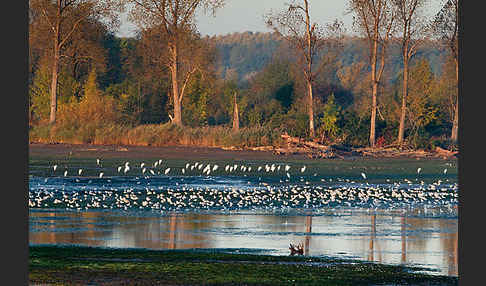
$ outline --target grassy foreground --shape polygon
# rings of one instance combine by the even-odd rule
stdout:
[[[458,277],[435,276],[411,273],[409,268],[352,261],[298,256],[280,256],[241,254],[232,254],[207,250],[157,250],[135,249],[118,249],[70,246],[29,246],[29,284],[80,285],[375,285],[379,284],[390,285],[458,285]]]

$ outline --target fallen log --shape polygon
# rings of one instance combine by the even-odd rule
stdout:
[[[281,137],[286,140],[288,145],[294,144],[298,146],[303,146],[307,147],[324,151],[330,151],[332,148],[329,146],[310,141],[304,141],[299,138],[289,136],[288,134],[282,134]]]
[[[442,148],[438,146],[435,149],[435,151],[439,154],[443,156],[450,157],[454,156],[458,154],[458,151],[450,151]]]

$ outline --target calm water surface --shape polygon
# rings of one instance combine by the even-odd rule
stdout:
[[[458,276],[457,249],[458,232],[457,217],[457,199],[458,191],[455,167],[441,162],[426,163],[406,162],[391,166],[387,162],[359,165],[346,163],[329,165],[308,164],[305,172],[301,172],[302,164],[294,163],[287,173],[283,162],[277,172],[277,163],[273,172],[256,171],[260,165],[264,169],[265,163],[257,162],[245,164],[253,167],[253,171],[225,173],[225,162],[219,162],[219,168],[209,175],[204,175],[196,168],[181,172],[187,163],[182,161],[166,162],[164,166],[153,167],[153,162],[147,163],[151,168],[142,173],[139,162],[131,162],[132,169],[124,175],[116,170],[125,162],[103,162],[104,166],[91,162],[60,163],[56,173],[52,169],[53,162],[31,160],[29,183],[29,244],[59,244],[130,248],[169,249],[210,248],[233,252],[245,252],[278,255],[289,255],[289,243],[304,245],[305,255],[343,257],[392,264],[402,264],[426,267],[429,273]],[[171,171],[164,173],[171,166]]]

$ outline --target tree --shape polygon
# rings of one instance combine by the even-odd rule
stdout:
[[[441,124],[441,126],[446,126],[447,131],[444,130],[444,133],[448,133],[447,137],[450,138],[450,132],[452,124],[454,119],[456,102],[457,98],[457,92],[458,92],[455,69],[455,64],[454,60],[450,54],[443,61],[441,69],[441,73],[437,80],[437,83],[433,98],[434,102],[440,107],[440,117],[445,124]]]
[[[426,26],[420,13],[422,8],[425,6],[427,0],[393,0],[393,4],[397,14],[397,23],[402,31],[400,40],[401,42],[401,49],[403,64],[402,100],[400,118],[400,122],[397,142],[401,147],[404,137],[406,110],[406,106],[408,91],[409,67],[409,63],[411,59],[417,52],[417,47],[426,37]]]
[[[430,123],[437,119],[439,109],[433,102],[432,98],[435,79],[428,61],[422,58],[411,68],[409,97],[407,99],[408,110],[411,136],[413,141],[417,141],[419,132]]]
[[[46,0],[30,0],[29,5],[32,17],[31,21],[40,21],[35,23],[44,27],[47,27],[46,31],[49,31],[50,40],[48,41],[52,46],[52,63],[51,74],[52,72],[50,91],[50,116],[49,123],[52,124],[56,122],[57,100],[57,89],[60,60],[63,55],[63,51],[68,41],[72,38],[74,34],[80,31],[81,23],[89,18],[94,18],[105,17],[111,24],[116,25],[118,16],[116,12],[121,11],[120,1],[108,0],[97,1],[95,0],[58,0],[54,1]]]
[[[238,132],[239,130],[239,114],[237,101],[236,97],[236,93],[234,93],[234,97],[233,112],[233,127],[232,127],[234,132]]]
[[[447,0],[447,1],[435,17],[433,27],[434,32],[442,43],[444,47],[447,47],[454,60],[456,72],[456,82],[458,85],[459,79],[459,58],[458,43],[459,21],[459,11],[458,4],[459,0]],[[458,127],[458,103],[459,93],[458,91],[455,102],[454,115],[451,135],[451,139],[454,143],[457,141]]]
[[[327,138],[330,140],[334,140],[339,132],[339,128],[337,122],[339,118],[340,108],[334,101],[334,95],[332,92],[324,106],[322,119],[321,117],[320,121],[321,125],[319,129],[321,134],[321,142],[324,142],[324,139]]]
[[[185,89],[192,75],[198,70],[200,66],[192,65],[197,59],[204,59],[204,54],[197,54],[197,51],[202,51],[201,46],[197,47],[200,42],[196,42],[194,37],[197,33],[195,23],[195,16],[197,9],[202,7],[205,11],[212,10],[214,15],[216,9],[224,5],[224,0],[125,0],[133,6],[130,12],[131,19],[145,32],[151,34],[147,36],[158,41],[162,45],[157,48],[165,47],[167,52],[165,56],[158,59],[170,70],[172,88],[173,110],[174,110],[173,123],[182,126],[182,122],[181,107]]]
[[[313,88],[313,83],[317,74],[328,61],[321,61],[321,67],[316,68],[315,65],[323,48],[337,43],[337,38],[341,36],[343,24],[337,21],[324,28],[316,23],[312,23],[310,17],[310,9],[308,0],[303,0],[303,5],[297,4],[297,0],[289,4],[287,9],[278,14],[270,14],[266,16],[266,20],[267,26],[271,28],[279,35],[284,37],[292,47],[296,49],[299,65],[303,73],[306,82],[307,92],[307,100],[309,123],[309,136],[313,138],[315,134],[314,127]]]
[[[354,25],[366,36],[366,40],[368,44],[369,56],[369,61],[371,68],[371,91],[372,99],[369,142],[371,147],[375,147],[375,137],[378,88],[385,65],[385,61],[386,49],[393,31],[393,26],[395,18],[395,12],[392,8],[390,1],[386,0],[350,0],[349,5],[350,11],[354,13]],[[380,59],[379,68],[377,65]]]

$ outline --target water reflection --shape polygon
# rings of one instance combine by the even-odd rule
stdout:
[[[417,216],[415,212],[390,211],[344,210],[330,210],[317,215],[308,214],[300,215],[205,213],[195,213],[171,214],[163,216],[148,212],[131,212],[85,211],[37,210],[31,209],[29,240],[31,244],[75,244],[108,247],[163,249],[210,248],[252,249],[262,253],[280,255],[289,255],[289,243],[304,244],[304,254],[313,256],[326,255],[355,258],[384,263],[417,265],[437,269],[438,274],[457,276],[457,247],[458,239],[457,218],[429,217]]]

